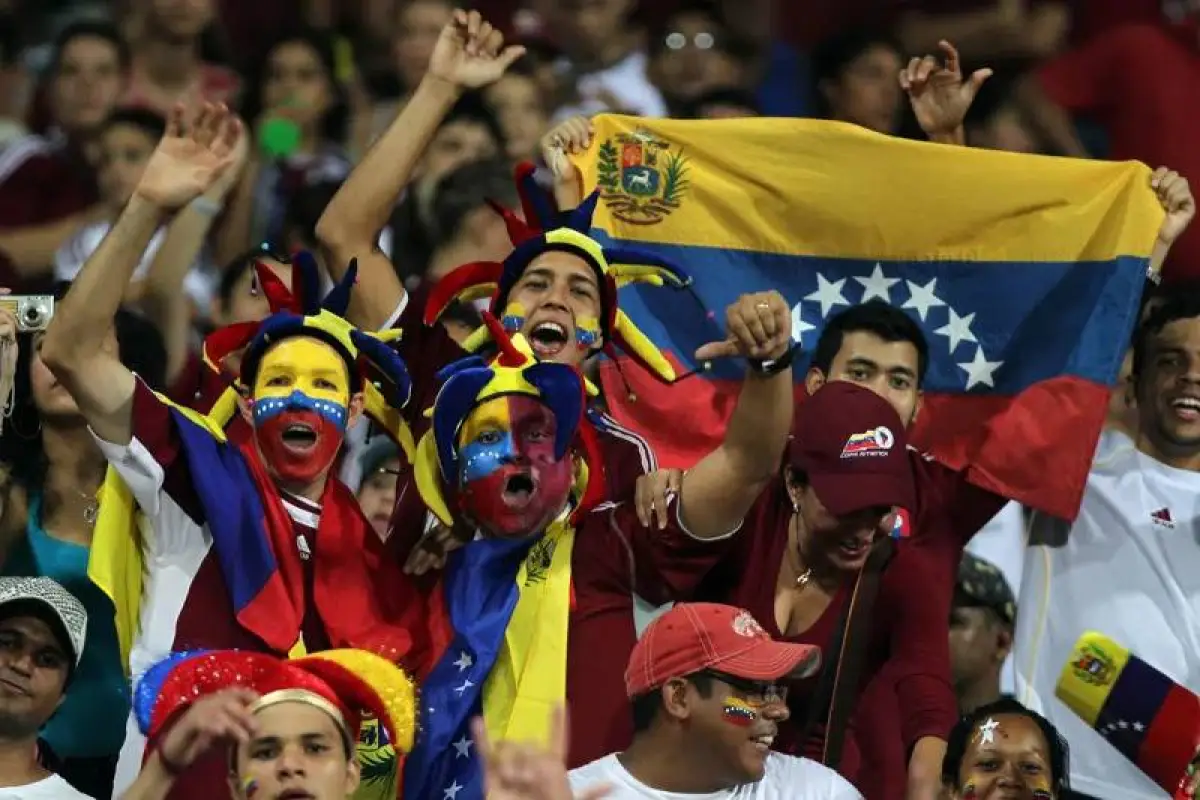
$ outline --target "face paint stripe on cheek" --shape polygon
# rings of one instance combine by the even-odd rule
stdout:
[[[343,405],[327,400],[311,397],[298,390],[294,390],[286,397],[268,396],[256,398],[253,405],[253,416],[256,424],[260,425],[286,411],[313,411],[333,424],[340,430],[345,430],[348,418],[348,409]]]
[[[516,452],[511,431],[498,434],[498,439],[493,442],[471,442],[460,449],[461,481],[467,483],[481,480],[496,472],[512,459]]]
[[[758,710],[749,703],[738,698],[730,696],[724,700],[722,712],[724,719],[731,724],[740,727],[750,727],[758,717]]]

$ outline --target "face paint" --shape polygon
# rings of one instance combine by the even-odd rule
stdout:
[[[726,721],[738,727],[750,727],[758,717],[757,707],[740,698],[730,696],[724,699],[723,708],[723,716]]]
[[[253,778],[247,777],[243,779],[243,793],[246,799],[247,800],[252,800],[258,794],[258,782]]]
[[[961,796],[961,800],[977,800],[978,796],[976,788],[973,783],[968,783],[963,788]]]
[[[284,340],[267,351],[262,360],[253,391],[254,437],[268,468],[279,480],[291,483],[311,483],[331,466],[343,442],[349,415],[349,381],[345,362],[331,346],[312,338],[296,337]]]
[[[996,731],[999,727],[999,723],[989,717],[986,722],[980,725],[978,732],[981,744],[994,744]]]
[[[1052,796],[1049,783],[1049,777],[1044,774],[1039,774],[1028,777],[1028,785],[1034,799],[1041,800],[1050,800]]]
[[[527,315],[526,309],[519,303],[514,302],[510,302],[506,307],[500,320],[501,324],[508,333],[512,334],[521,330],[525,323]]]
[[[534,398],[514,395],[494,398],[479,405],[467,418],[459,435],[458,503],[465,515],[488,534],[500,537],[526,536],[542,530],[561,512],[568,499],[573,480],[573,467],[570,456],[556,461],[554,451],[556,424],[552,411]]]
[[[597,347],[600,340],[600,323],[598,319],[589,317],[577,318],[575,335],[577,347],[583,351],[588,352]]]

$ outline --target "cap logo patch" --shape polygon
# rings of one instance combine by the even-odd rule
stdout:
[[[736,634],[749,638],[767,638],[768,635],[758,622],[746,611],[742,611],[732,620],[732,628]]]
[[[853,434],[848,438],[840,456],[842,459],[864,457],[886,456],[895,444],[894,434],[886,426],[882,426],[860,433]]]

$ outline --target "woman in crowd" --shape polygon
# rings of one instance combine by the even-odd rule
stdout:
[[[981,707],[961,719],[950,733],[942,769],[942,780],[948,797],[954,800],[1001,797],[1017,800],[1057,800],[1069,797],[1069,749],[1066,741],[1048,720],[1008,697]]]
[[[99,516],[99,497],[107,466],[72,398],[50,373],[39,357],[41,334],[16,334],[17,322],[9,311],[0,309],[0,339],[17,342],[13,406],[0,438],[0,455],[8,477],[0,482],[0,572],[7,575],[52,577],[82,601],[89,614],[87,643],[64,704],[43,730],[43,739],[65,779],[90,797],[110,796],[117,755],[122,742],[129,700],[110,600],[88,580],[90,545]],[[119,349],[121,360],[155,386],[162,386],[166,358],[158,332],[139,316],[123,311],[118,313],[109,345]],[[66,285],[58,286],[57,297],[65,295]]]
[[[308,185],[326,182],[341,182],[350,171],[350,162],[345,148],[349,118],[345,94],[336,77],[336,56],[332,38],[321,32],[302,30],[283,36],[267,49],[253,70],[248,95],[242,109],[244,119],[254,127],[255,141],[251,146],[254,151],[231,198],[229,216],[219,235],[218,257],[222,264],[258,241],[281,241],[286,213],[291,198]]]

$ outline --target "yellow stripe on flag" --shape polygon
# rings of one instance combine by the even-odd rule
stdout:
[[[1088,631],[1082,635],[1075,645],[1070,659],[1064,667],[1055,690],[1056,696],[1091,727],[1095,726],[1096,721],[1112,689],[1130,657],[1130,652],[1110,638],[1094,631]]]

